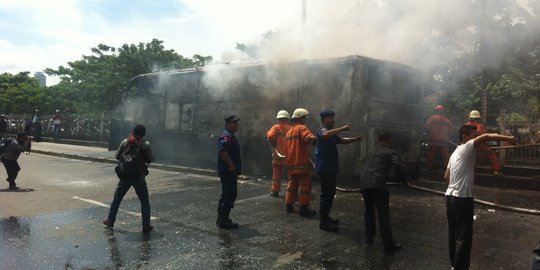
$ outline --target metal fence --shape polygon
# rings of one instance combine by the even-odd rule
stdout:
[[[492,147],[493,150],[497,150],[499,154],[499,157],[503,164],[523,164],[540,165],[540,144],[523,144],[525,145],[506,146],[496,147]]]
[[[25,132],[35,137],[60,137],[68,139],[75,139],[97,141],[108,141],[110,133],[110,124],[111,126],[110,116],[103,114],[99,117],[93,117],[82,115],[61,115],[63,118],[55,133],[55,126],[52,119],[55,114],[42,114],[36,120],[33,114],[4,114],[8,123],[8,128],[7,133],[14,134],[21,132]]]

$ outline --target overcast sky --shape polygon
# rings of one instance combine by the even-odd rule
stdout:
[[[100,43],[118,47],[125,43],[134,44],[141,42],[149,42],[154,38],[164,41],[165,48],[174,50],[183,56],[190,57],[195,54],[210,55],[219,60],[228,53],[235,50],[236,42],[250,43],[259,39],[262,33],[288,23],[301,23],[301,0],[166,0],[56,0],[52,1],[32,0],[0,0],[0,73],[15,73],[23,71],[36,72],[49,67],[55,68],[68,62],[80,59],[83,54],[90,55],[90,49]]]
[[[479,16],[480,10],[464,10],[475,6],[468,0],[445,1],[441,0],[307,0],[307,32],[303,34],[301,14],[302,0],[51,0],[0,0],[0,73],[34,72],[57,67],[91,54],[90,48],[102,43],[116,48],[124,44],[148,43],[154,38],[164,41],[165,49],[172,49],[186,57],[191,57],[195,54],[210,55],[217,61],[228,61],[235,59],[236,43],[255,43],[261,39],[261,34],[271,30],[280,30],[283,35],[265,49],[262,59],[321,58],[346,56],[355,54],[395,61],[412,65],[427,61],[418,61],[419,53],[423,54],[423,37],[431,34],[433,24],[442,27],[448,23]],[[516,0],[526,10],[528,2],[539,0]],[[54,84],[57,79],[48,77],[48,85]]]

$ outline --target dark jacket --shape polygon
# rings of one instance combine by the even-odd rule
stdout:
[[[374,149],[369,152],[366,157],[366,161],[360,178],[360,190],[371,189],[377,189],[385,191],[388,191],[387,187],[385,183],[392,168],[395,170],[402,182],[406,183],[408,177],[407,176],[401,162],[399,155],[393,150],[378,144],[377,144]]]
[[[19,157],[22,152],[25,151],[29,150],[30,148],[31,141],[30,140],[26,140],[23,144],[24,145],[20,145],[16,139],[13,139],[13,140],[4,151],[0,157],[4,160],[9,160],[16,161]]]
[[[220,153],[224,151],[228,153],[229,157],[235,166],[237,171],[236,172],[238,175],[241,174],[241,163],[240,144],[237,138],[234,133],[226,129],[222,133],[219,138],[218,145],[218,173],[225,173],[229,171],[228,166],[225,162],[221,157]]]

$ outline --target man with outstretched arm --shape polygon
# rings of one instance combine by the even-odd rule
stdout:
[[[517,144],[515,137],[490,133],[485,133],[479,136],[477,126],[465,124],[459,129],[459,137],[461,144],[456,149],[451,156],[445,173],[444,178],[448,183],[448,187],[446,191],[446,202],[448,226],[448,235],[450,259],[453,269],[458,270],[465,270],[469,269],[470,261],[470,255],[472,244],[474,207],[473,190],[475,174],[475,170],[476,152],[481,149],[488,141],[506,141],[512,144]]]
[[[316,144],[316,171],[320,178],[321,189],[320,204],[320,222],[319,229],[327,231],[336,231],[339,229],[338,224],[338,220],[330,217],[330,212],[332,208],[334,197],[336,193],[336,185],[338,169],[339,169],[337,144],[349,144],[353,142],[360,141],[362,137],[358,136],[349,138],[338,136],[339,133],[350,130],[352,126],[350,124],[340,127],[335,128],[335,112],[330,110],[320,112],[322,126],[317,133]]]

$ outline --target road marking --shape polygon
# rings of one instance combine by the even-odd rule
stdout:
[[[74,199],[75,199],[90,203],[96,205],[101,206],[106,208],[110,208],[110,205],[97,201],[90,199],[83,198],[76,196],[71,197]],[[136,216],[140,217],[141,215],[142,214],[138,213],[121,209],[119,209],[119,211],[125,213]],[[152,216],[151,216],[150,220],[158,220],[159,218]]]

